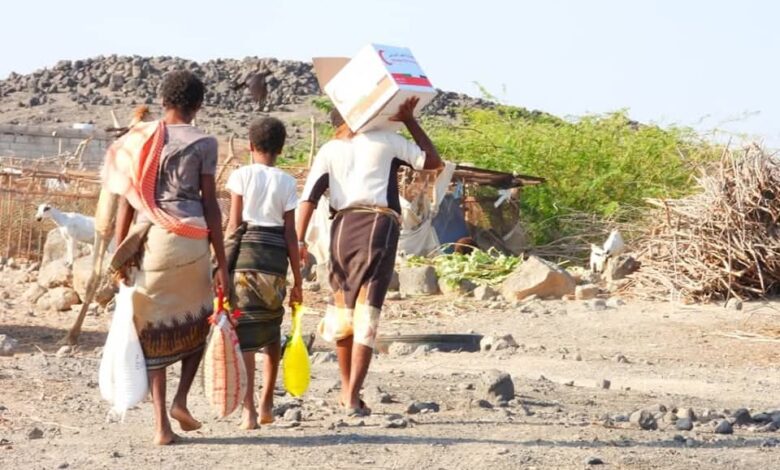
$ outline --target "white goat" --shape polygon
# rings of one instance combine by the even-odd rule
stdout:
[[[590,268],[593,273],[600,273],[604,271],[605,263],[610,258],[617,257],[625,251],[625,246],[623,238],[618,230],[612,230],[603,247],[600,247],[591,243]]]
[[[94,226],[94,218],[77,213],[69,212],[62,212],[49,204],[45,203],[38,206],[35,218],[39,222],[46,218],[53,220],[58,227],[60,233],[66,242],[66,262],[69,266],[73,264],[76,246],[78,242],[91,244],[94,240],[95,229]]]

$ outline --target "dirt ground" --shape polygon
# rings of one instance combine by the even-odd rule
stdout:
[[[383,333],[454,333],[511,334],[520,345],[516,350],[470,353],[419,352],[403,356],[378,355],[366,382],[366,397],[375,414],[363,419],[345,418],[337,407],[337,367],[334,361],[313,364],[311,388],[301,402],[302,419],[298,426],[280,418],[276,424],[251,432],[238,430],[238,415],[221,420],[213,419],[198,382],[189,396],[193,413],[205,423],[201,430],[186,434],[178,445],[162,448],[151,445],[152,417],[149,401],[129,412],[124,423],[106,422],[107,404],[100,399],[97,381],[99,358],[94,349],[103,343],[110,315],[88,316],[79,351],[65,358],[54,355],[74,314],[38,312],[15,299],[26,288],[22,271],[0,272],[0,332],[20,340],[14,357],[0,357],[0,468],[62,469],[137,468],[404,468],[448,469],[459,468],[585,468],[594,457],[604,462],[603,468],[780,468],[779,433],[756,432],[755,426],[736,427],[733,435],[714,434],[711,423],[699,424],[691,431],[677,431],[661,418],[658,431],[644,431],[622,419],[637,409],[690,407],[699,415],[747,407],[752,413],[780,409],[779,344],[754,341],[732,335],[740,331],[774,336],[780,327],[780,302],[748,303],[740,313],[719,307],[636,302],[599,312],[580,302],[532,302],[519,308],[440,296],[387,302],[382,325]],[[478,405],[480,373],[495,368],[512,374],[518,396],[505,407],[484,408]],[[324,293],[307,294],[311,310],[305,326],[311,332],[321,312]],[[411,401],[437,402],[440,412],[409,415],[406,410]],[[373,402],[376,386],[389,394],[393,403]],[[388,418],[405,419],[406,428],[387,429]],[[285,408],[298,403],[280,394],[276,405]],[[170,374],[169,393],[176,386],[177,370]],[[315,350],[328,351],[330,346],[317,340]],[[609,389],[601,388],[604,378],[612,383]]]

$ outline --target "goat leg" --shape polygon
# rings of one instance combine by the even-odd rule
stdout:
[[[105,190],[101,190],[95,217],[95,238],[92,252],[93,260],[92,271],[87,285],[86,292],[79,314],[62,343],[73,345],[78,344],[78,339],[88,308],[94,297],[101,280],[103,263],[105,254],[113,236],[114,224],[118,202],[118,197]]]

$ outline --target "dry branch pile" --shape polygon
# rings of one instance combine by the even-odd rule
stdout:
[[[732,297],[755,298],[780,292],[780,231],[777,223],[780,218],[780,161],[755,145],[740,152],[725,152],[720,164],[696,180],[702,192],[693,196],[677,200],[652,200],[648,202],[661,209],[654,215],[654,224],[643,241],[636,245],[644,248],[641,270],[634,275],[634,294],[651,298],[679,299],[691,301],[722,300]]]

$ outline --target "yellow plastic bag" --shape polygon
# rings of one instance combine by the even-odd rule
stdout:
[[[286,347],[283,358],[284,382],[285,389],[294,397],[299,397],[303,395],[308,388],[310,381],[310,364],[308,350],[303,340],[301,328],[301,323],[304,310],[303,306],[298,304],[293,307],[292,316],[292,327],[291,338]]]

